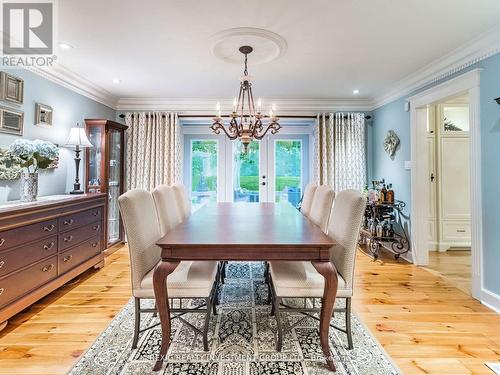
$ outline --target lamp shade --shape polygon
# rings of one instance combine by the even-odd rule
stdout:
[[[70,132],[65,144],[67,146],[92,147],[93,147],[92,143],[89,140],[87,136],[84,128],[78,126],[70,129]]]

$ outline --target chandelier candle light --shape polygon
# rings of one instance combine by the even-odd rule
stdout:
[[[238,98],[233,100],[233,111],[229,116],[230,120],[226,130],[221,114],[221,108],[219,102],[217,105],[217,116],[213,118],[213,122],[211,128],[215,134],[220,134],[222,130],[230,140],[239,139],[244,147],[244,152],[247,153],[250,142],[255,139],[261,140],[269,131],[273,134],[277,134],[282,125],[278,124],[279,119],[275,114],[276,109],[273,104],[268,117],[262,114],[262,100],[258,99],[256,108],[254,102],[251,82],[251,78],[248,74],[247,63],[248,54],[254,50],[251,46],[243,46],[238,49],[245,56],[244,63],[244,74],[241,78],[240,88]]]

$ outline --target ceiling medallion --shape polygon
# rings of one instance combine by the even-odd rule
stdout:
[[[238,52],[239,47],[245,45],[252,46],[253,50],[252,57],[252,61],[253,65],[267,63],[277,59],[283,55],[287,50],[287,44],[284,38],[274,32],[264,29],[248,27],[242,27],[238,28],[234,28],[221,31],[211,36],[211,53],[216,57],[228,63],[241,64],[241,57]]]
[[[276,107],[273,104],[268,117],[262,114],[262,100],[258,99],[256,109],[252,91],[251,78],[248,74],[248,70],[247,66],[248,56],[254,49],[250,46],[242,46],[238,49],[244,56],[244,74],[241,78],[239,93],[238,98],[233,100],[233,110],[229,115],[229,124],[227,128],[224,124],[219,103],[217,103],[217,116],[213,118],[213,122],[211,128],[215,134],[220,134],[222,130],[230,140],[234,140],[239,139],[244,147],[244,152],[247,153],[250,142],[255,139],[262,139],[270,130],[271,134],[277,134],[281,127],[278,122],[279,118],[275,114]]]

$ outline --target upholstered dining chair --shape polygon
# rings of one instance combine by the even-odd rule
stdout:
[[[181,214],[180,214],[176,196],[173,187],[166,185],[160,185],[153,190],[152,194],[154,201],[160,227],[161,235],[164,235],[177,225],[182,222]]]
[[[347,334],[349,350],[353,348],[351,321],[351,299],[353,295],[354,271],[358,236],[366,204],[366,200],[359,191],[351,190],[346,190],[341,192],[336,196],[332,211],[327,234],[335,241],[335,245],[330,249],[330,259],[337,270],[338,276],[338,285],[337,298],[346,299],[345,308],[338,308],[333,312],[345,312],[345,329],[331,325],[335,328]],[[270,278],[272,298],[272,312],[276,317],[278,328],[277,350],[281,351],[282,341],[282,327],[280,315],[280,310],[300,312],[316,319],[311,313],[319,311],[314,303],[314,299],[323,297],[324,279],[322,275],[317,272],[310,262],[297,262],[271,261],[270,266]],[[280,308],[284,298],[313,298],[312,308]]]
[[[331,210],[334,199],[335,194],[333,190],[330,186],[326,185],[319,185],[316,189],[313,197],[309,214],[308,218],[317,225],[325,232],[327,228]]]
[[[132,294],[134,298],[135,308],[135,321],[132,347],[137,348],[139,334],[153,327],[140,328],[141,313],[156,312],[155,308],[141,308],[141,299],[154,299],[153,280],[153,275],[156,265],[161,261],[161,249],[156,245],[156,241],[161,237],[160,227],[152,194],[144,190],[136,189],[127,192],[119,197],[118,201],[128,241],[131,267]],[[172,319],[177,318],[186,323],[182,316],[185,312],[205,314],[204,329],[200,330],[189,322],[185,325],[202,334],[204,349],[208,351],[208,331],[211,309],[214,302],[217,282],[217,261],[182,261],[177,267],[167,278],[167,288],[170,299],[179,299],[180,306],[170,310],[174,315]],[[183,299],[201,298],[205,299],[204,305],[193,309],[182,308]]]
[[[171,186],[173,190],[175,195],[177,204],[181,217],[182,221],[183,221],[189,217],[191,213],[191,203],[187,189],[183,184],[177,183]]]
[[[316,183],[310,183],[305,187],[300,209],[301,213],[307,217],[309,216],[315,192],[317,188],[318,187]]]

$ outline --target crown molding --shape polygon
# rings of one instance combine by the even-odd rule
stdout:
[[[372,110],[398,99],[426,86],[434,84],[443,79],[450,77],[456,73],[500,52],[500,27],[496,27],[483,34],[457,49],[425,66],[393,85],[386,93],[375,98],[373,102]]]
[[[182,115],[215,113],[216,104],[220,102],[222,112],[230,111],[232,107],[232,99],[218,100],[214,99],[192,98],[120,98],[116,107],[117,111],[134,111],[149,110],[174,111]],[[276,105],[278,113],[285,113],[291,115],[315,115],[321,112],[332,112],[341,110],[350,111],[369,111],[373,104],[372,100],[366,99],[278,99],[271,101]]]
[[[60,64],[56,64],[55,66],[49,68],[41,67],[27,67],[26,69],[48,80],[58,84],[75,92],[107,106],[113,109],[116,109],[116,105],[118,101],[118,98],[94,83],[65,67]]]

